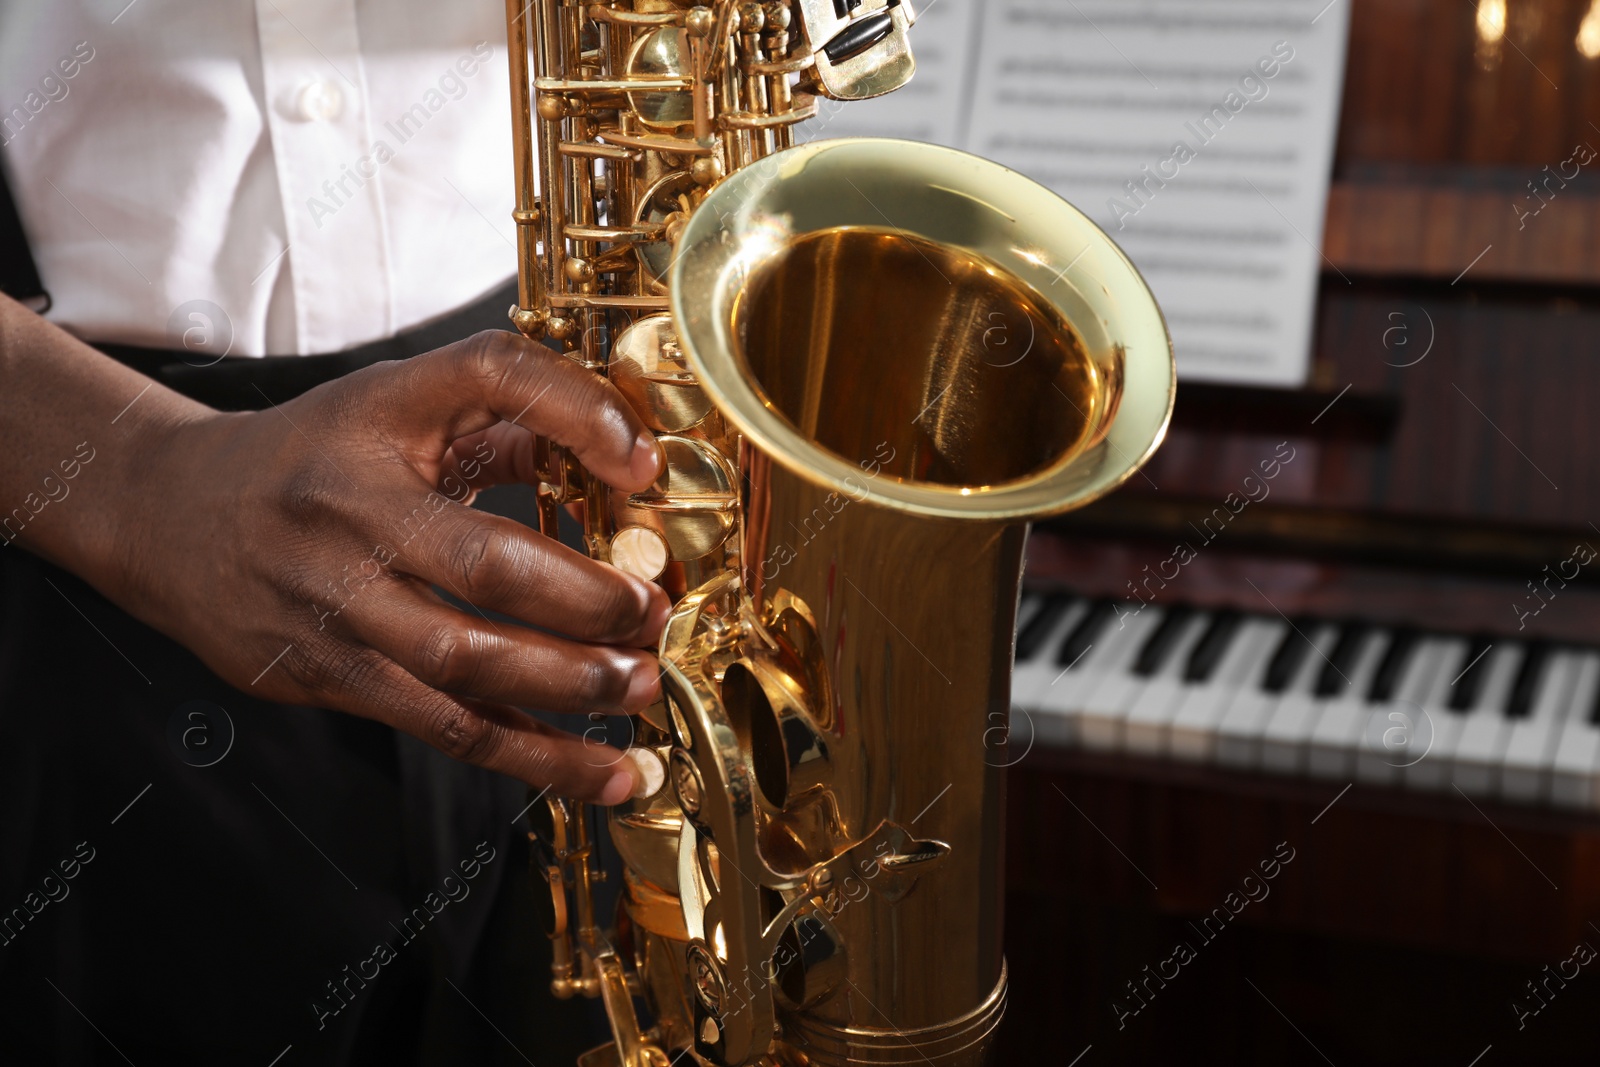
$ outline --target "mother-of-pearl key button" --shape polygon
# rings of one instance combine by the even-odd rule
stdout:
[[[668,546],[662,537],[651,528],[640,526],[628,526],[618,531],[611,541],[611,563],[618,569],[648,583],[663,574],[669,558]]]
[[[340,117],[344,108],[344,92],[332,78],[307,82],[298,91],[295,98],[295,112],[298,119],[310,122],[331,122]]]

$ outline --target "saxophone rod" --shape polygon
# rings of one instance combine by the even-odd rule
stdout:
[[[537,230],[540,221],[530,139],[532,135],[532,95],[528,56],[528,20],[526,16],[532,5],[524,0],[506,0],[510,69],[510,82],[516,191],[516,203],[513,217],[516,222],[520,310],[538,311],[544,303],[537,257],[539,238]]]

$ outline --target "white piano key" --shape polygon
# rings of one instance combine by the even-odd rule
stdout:
[[[1474,708],[1466,716],[1451,762],[1451,783],[1469,796],[1491,796],[1498,787],[1498,774],[1511,724],[1504,713],[1527,647],[1520,642],[1496,641],[1488,653],[1487,673]]]
[[[1370,705],[1356,758],[1355,777],[1360,783],[1397,785],[1418,765],[1427,761],[1437,734],[1436,718],[1444,713],[1436,694],[1446,687],[1466,649],[1467,641],[1451,638],[1421,638],[1392,700]],[[1421,745],[1421,755],[1414,751]]]
[[[1451,763],[1465,720],[1465,713],[1452,711],[1448,706],[1453,682],[1460,677],[1470,645],[1466,639],[1456,638],[1448,641],[1426,695],[1413,703],[1420,707],[1420,720],[1409,727],[1417,737],[1427,730],[1427,749],[1421,758],[1411,763],[1390,756],[1391,762],[1405,763],[1398,778],[1407,789],[1436,791],[1448,789],[1451,778]],[[1394,710],[1403,717],[1402,724],[1417,715],[1417,707],[1400,707]]]
[[[1138,698],[1130,709],[1123,727],[1123,744],[1125,751],[1133,754],[1157,756],[1166,752],[1170,722],[1193,685],[1185,681],[1183,675],[1200,641],[1204,640],[1208,630],[1217,624],[1217,616],[1209,616],[1204,627],[1195,636],[1195,641],[1185,649],[1175,671],[1155,679]],[[1212,674],[1222,667],[1228,652],[1235,647],[1243,632],[1243,620],[1235,617],[1230,639],[1212,665]]]
[[[1280,694],[1270,694],[1260,689],[1258,685],[1251,685],[1240,693],[1230,704],[1218,724],[1213,751],[1214,758],[1219,764],[1241,768],[1256,768],[1259,756],[1259,736],[1267,718],[1278,701]]]
[[[1183,699],[1185,686],[1180,676],[1156,678],[1145,689],[1130,708],[1123,725],[1123,749],[1129,753],[1147,755],[1158,755],[1164,750],[1168,724]]]
[[[1340,692],[1332,696],[1319,698],[1312,691],[1328,663],[1319,655],[1307,690],[1295,694],[1276,708],[1263,731],[1262,769],[1281,774],[1303,774],[1307,772],[1309,755],[1314,732],[1331,706],[1360,706],[1386,646],[1386,634],[1368,632],[1348,669],[1350,673]],[[1341,633],[1338,627],[1328,629],[1325,643],[1318,646],[1323,655],[1331,655]]]
[[[1505,799],[1523,802],[1535,802],[1547,794],[1549,774],[1563,725],[1576,707],[1572,699],[1581,657],[1576,652],[1557,651],[1552,653],[1536,691],[1530,713],[1526,718],[1513,720],[1504,750],[1500,773],[1499,792]]]
[[[1087,599],[1078,598],[1068,605],[1040,645],[1035,655],[1014,665],[1012,681],[1012,702],[1014,706],[1031,709],[1037,702],[1038,696],[1063,669],[1056,663],[1056,653],[1063,641],[1092,606]]]
[[[1356,756],[1371,708],[1365,698],[1392,639],[1391,631],[1379,629],[1368,634],[1354,665],[1349,684],[1340,692],[1324,700],[1305,740],[1304,770],[1311,776],[1329,778],[1349,778],[1353,774]]]
[[[1579,654],[1571,700],[1571,709],[1558,739],[1550,779],[1549,796],[1552,803],[1564,807],[1585,810],[1600,808],[1600,726],[1590,721],[1600,683],[1600,653],[1590,651]]]
[[[1210,616],[1195,612],[1184,623],[1160,669],[1152,676],[1139,676],[1132,669],[1143,646],[1143,640],[1123,669],[1107,674],[1093,692],[1086,695],[1078,719],[1078,738],[1081,745],[1091,749],[1111,751],[1123,749],[1124,722],[1135,704],[1155,685],[1165,685],[1167,694],[1165,698],[1157,691],[1155,700],[1170,700],[1190,651],[1203,632]]]
[[[1206,682],[1184,687],[1180,700],[1165,731],[1167,751],[1173,758],[1193,762],[1209,762],[1214,758],[1218,725],[1234,701],[1259,684],[1268,663],[1288,626],[1282,619],[1251,617],[1245,619],[1219,666]]]
[[[1129,609],[1111,620],[1073,668],[1058,668],[1053,680],[1037,692],[1032,707],[1036,735],[1043,743],[1072,746],[1078,742],[1078,716],[1086,698],[1096,690],[1105,678],[1128,667],[1144,641],[1159,623],[1164,609],[1146,605],[1140,610]]]
[[[1312,646],[1297,666],[1288,686],[1276,694],[1262,689],[1260,678],[1230,706],[1218,726],[1215,754],[1218,764],[1244,769],[1256,769],[1261,766],[1262,744],[1266,727],[1276,710],[1287,701],[1309,696],[1315,677],[1324,663],[1323,656],[1337,636],[1337,628],[1320,623],[1302,633]]]

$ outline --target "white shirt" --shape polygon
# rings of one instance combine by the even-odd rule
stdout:
[[[465,305],[515,273],[511,144],[503,3],[496,0],[14,0],[0,5],[0,140],[9,181],[53,308],[47,318],[85,339],[169,348],[202,339],[209,351],[251,356],[329,352],[382,338]]]

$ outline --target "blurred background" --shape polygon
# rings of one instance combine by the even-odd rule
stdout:
[[[1348,38],[1299,55],[1338,64],[1333,73],[1290,62],[1279,84],[1303,70],[1299,91],[1338,93],[1321,134],[1313,99],[1284,146],[1312,157],[1327,137],[1332,175],[1299,254],[1313,264],[1304,360],[1289,352],[1272,376],[1185,366],[1183,322],[1173,322],[1181,375],[1173,432],[1150,467],[1109,499],[1038,529],[1031,544],[1011,739],[1008,946],[1012,985],[1003,1062],[1441,1064],[1594,1062],[1600,938],[1600,610],[1592,546],[1600,546],[1600,466],[1594,430],[1600,267],[1600,4],[1586,0],[1334,0],[1313,28]],[[1139,93],[1184,96],[1168,126],[1204,112],[1235,79],[1130,47],[1107,4],[1066,3],[1071,32]],[[1144,203],[1129,228],[1194,226],[1209,202],[1184,182],[1253,165],[1207,157],[1207,149]],[[1056,183],[1141,260],[1140,240],[1118,232],[1090,177]],[[1193,5],[1190,11],[1296,17],[1307,36],[1316,4]],[[1165,305],[1182,287],[1157,268],[1146,272]],[[1173,16],[1172,5],[1127,5],[1128,20]],[[1099,112],[1105,128],[1127,124],[1119,104]],[[1263,26],[1254,53],[1291,34]],[[1259,281],[1227,280],[1247,303]]]

